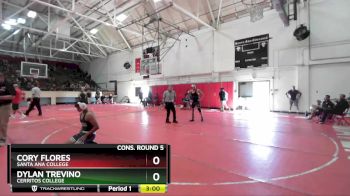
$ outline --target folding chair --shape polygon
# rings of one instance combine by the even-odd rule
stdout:
[[[346,109],[343,113],[344,114],[335,114],[333,119],[334,119],[335,124],[338,125],[344,126],[349,125],[350,125],[350,123],[346,118],[347,114],[349,110],[350,109]]]

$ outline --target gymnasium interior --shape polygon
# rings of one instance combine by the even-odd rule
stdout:
[[[107,144],[165,144],[170,146],[167,156],[167,183],[163,194],[170,195],[350,195],[350,88],[349,84],[350,64],[350,0],[73,0],[0,0],[0,71],[6,84],[15,85],[22,91],[17,110],[9,115],[2,111],[11,103],[2,100],[4,82],[0,82],[0,117],[8,122],[1,122],[1,127],[7,127],[0,149],[0,195],[39,195],[43,196],[72,195],[137,195],[141,193],[91,192],[35,192],[31,183],[31,192],[16,192],[11,181],[16,174],[9,168],[14,159],[9,157],[11,145],[19,144],[42,145],[64,144],[82,129],[85,119],[80,110],[92,112],[99,129],[94,133],[94,144],[82,144],[91,147]],[[32,104],[35,98],[40,99],[41,111]],[[176,119],[168,107],[170,101],[176,112]],[[39,96],[34,88],[40,88]]]

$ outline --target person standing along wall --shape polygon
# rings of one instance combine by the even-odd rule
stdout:
[[[289,98],[290,108],[289,106],[289,111],[290,113],[293,105],[294,104],[296,106],[298,114],[299,112],[299,105],[298,105],[300,97],[301,97],[302,93],[300,91],[296,90],[295,86],[293,86],[292,89],[287,92],[286,93],[287,98]]]
[[[225,88],[220,88],[219,95],[221,106],[221,112],[223,112],[226,108],[229,109],[228,105],[227,107],[228,93],[223,89]]]
[[[15,89],[14,89],[12,84],[8,83],[5,79],[5,75],[1,72],[0,73],[0,147],[4,146],[6,144],[8,123],[10,115],[11,109],[11,104],[12,100],[16,94]]]

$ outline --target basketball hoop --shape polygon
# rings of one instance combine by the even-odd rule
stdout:
[[[264,9],[264,5],[263,3],[267,0],[243,0],[242,3],[248,7],[249,8],[247,8],[250,15],[250,20],[251,22],[255,22],[262,19],[263,17]]]

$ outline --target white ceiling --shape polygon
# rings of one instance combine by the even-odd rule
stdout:
[[[170,39],[176,41],[181,34],[188,34],[201,28],[217,28],[217,25],[249,15],[248,11],[251,4],[259,4],[267,10],[272,8],[271,0],[162,0],[155,1],[151,0],[30,0],[3,0],[1,4],[1,22],[3,23],[10,18],[26,18],[26,23],[22,25],[13,25],[11,30],[6,30],[0,26],[0,53],[16,54],[61,59],[66,59],[72,61],[90,61],[95,58],[104,57],[111,53],[123,50],[129,50],[144,44],[156,44],[158,40],[162,42]],[[35,19],[26,17],[29,10],[37,11],[38,15]],[[115,19],[122,13],[128,17],[120,23]],[[99,30],[95,35],[89,32],[93,29]],[[18,33],[14,34],[17,29],[21,29]],[[66,35],[60,37],[60,32]]]

